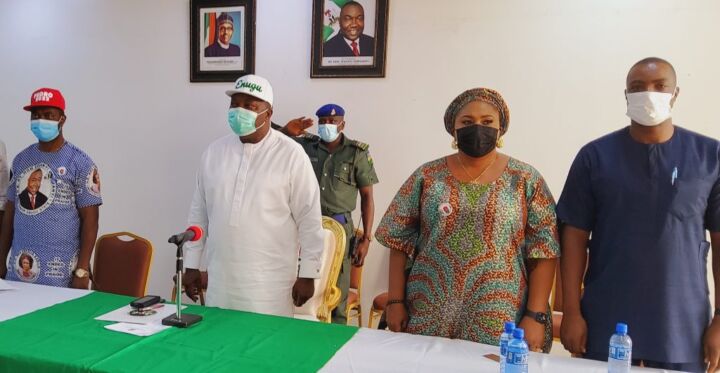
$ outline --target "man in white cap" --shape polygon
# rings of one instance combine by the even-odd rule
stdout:
[[[194,301],[200,279],[199,267],[202,254],[206,251],[208,275],[207,304],[211,306],[292,317],[293,307],[303,305],[314,293],[314,280],[320,276],[320,259],[324,246],[324,234],[322,229],[319,188],[310,162],[301,146],[290,138],[270,128],[273,99],[272,87],[266,79],[252,74],[238,78],[233,88],[225,92],[231,98],[227,121],[233,133],[214,141],[203,154],[197,177],[197,186],[190,209],[189,224],[201,226],[207,234],[199,241],[186,244],[185,265],[187,269],[182,279],[187,293]]]

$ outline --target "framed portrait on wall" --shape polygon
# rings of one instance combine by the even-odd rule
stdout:
[[[190,62],[190,82],[233,82],[240,76],[254,72],[255,46],[255,0],[190,0]]]
[[[385,77],[385,71],[388,7],[389,0],[313,0],[311,78],[368,77]]]

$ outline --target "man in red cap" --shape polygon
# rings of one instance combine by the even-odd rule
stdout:
[[[17,154],[12,165],[12,178],[7,189],[7,200],[0,230],[0,262],[8,263],[7,267],[0,265],[0,278],[63,287],[87,288],[89,280],[89,263],[98,229],[99,206],[102,200],[92,175],[97,175],[97,169],[91,158],[81,150],[64,139],[63,129],[66,119],[64,98],[59,90],[48,88],[42,88],[32,93],[30,103],[23,109],[31,112],[30,129],[39,141]],[[23,268],[23,257],[26,267],[31,263],[31,268]]]

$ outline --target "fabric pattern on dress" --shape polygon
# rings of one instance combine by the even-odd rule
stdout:
[[[519,323],[523,314],[528,291],[528,273],[526,265],[528,259],[559,257],[560,253],[554,201],[545,182],[537,171],[529,165],[511,158],[501,177],[488,184],[461,183],[450,172],[445,157],[423,165],[411,175],[398,192],[380,223],[376,233],[377,241],[391,249],[403,251],[411,258],[412,264],[406,287],[409,318],[407,331],[411,333],[461,339],[497,345],[504,321],[513,320]],[[552,341],[551,324],[546,327],[546,346],[548,350]]]

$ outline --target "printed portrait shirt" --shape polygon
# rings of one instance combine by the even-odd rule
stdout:
[[[17,155],[13,162],[12,171],[13,176],[7,190],[7,199],[15,204],[13,241],[7,261],[8,280],[29,282],[51,286],[68,287],[72,279],[72,274],[77,264],[80,242],[80,218],[78,209],[101,204],[99,173],[92,159],[84,152],[67,141],[57,152],[44,152],[39,149],[38,144],[33,144]]]

